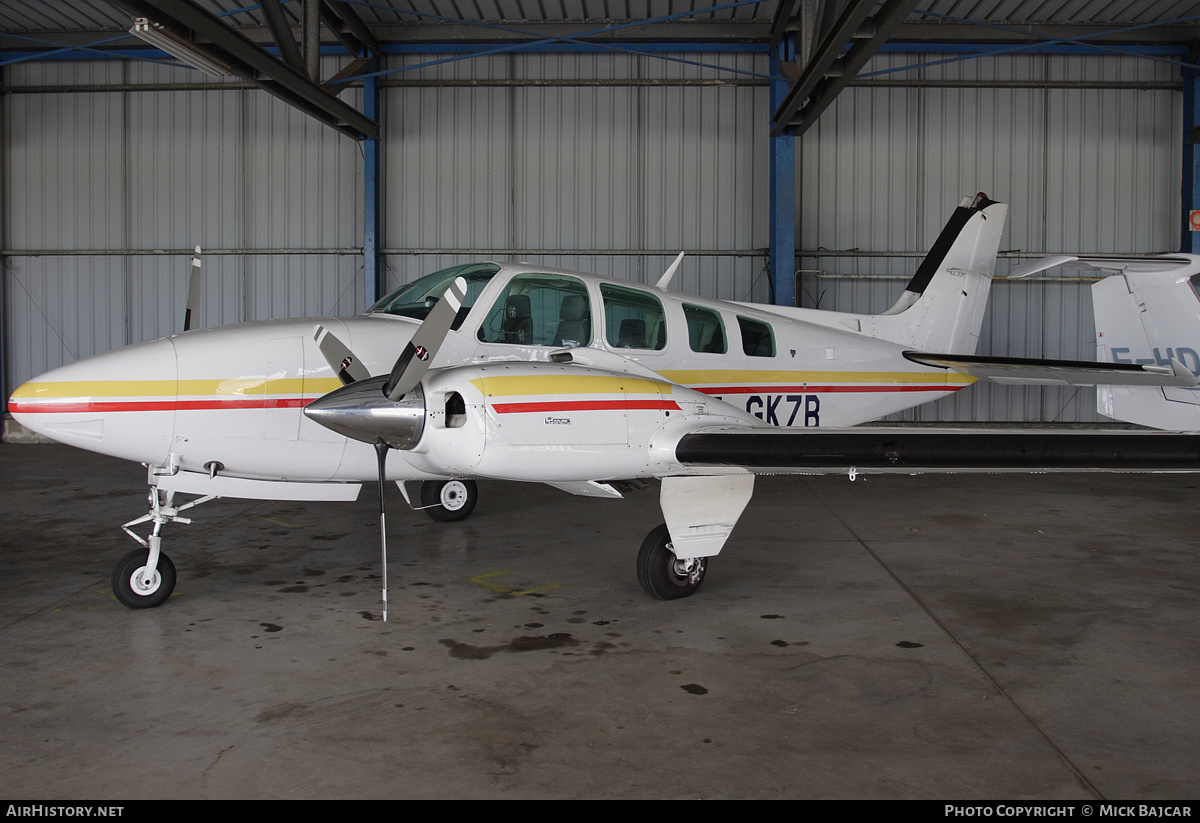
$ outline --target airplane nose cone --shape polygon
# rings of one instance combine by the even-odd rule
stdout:
[[[20,386],[9,399],[9,411],[18,422],[31,430],[65,444],[134,461],[162,465],[166,464],[173,436],[177,390],[177,370],[174,346],[168,338],[162,338],[88,358],[49,371]]]
[[[391,401],[382,391],[388,377],[384,376],[356,382],[320,397],[305,407],[304,414],[310,419],[346,437],[373,444],[382,438],[388,445],[400,449],[409,449],[416,445],[424,429],[425,410],[424,393],[420,384],[409,391],[398,401]]]

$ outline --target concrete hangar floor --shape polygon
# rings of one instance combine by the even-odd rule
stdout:
[[[45,799],[396,797],[471,798],[719,798],[774,797],[1156,799],[1200,796],[1200,626],[1196,478],[1181,476],[995,476],[759,479],[754,499],[698,595],[679,602],[653,602],[638,587],[632,559],[642,538],[660,520],[655,493],[614,501],[576,499],[548,487],[481,482],[481,505],[465,523],[437,524],[390,495],[390,622],[379,621],[379,565],[374,493],[351,505],[216,501],[195,510],[195,524],[168,526],[166,546],[180,573],[176,593],[162,608],[131,612],[108,590],[111,567],[132,545],[117,525],[144,512],[143,468],[60,446],[0,446],[1,665],[0,781],[9,796]]]

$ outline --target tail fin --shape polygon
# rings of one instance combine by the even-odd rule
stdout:
[[[969,354],[975,351],[985,311],[1001,237],[1008,207],[981,194],[962,200],[896,303],[883,314],[867,315],[802,308],[769,307],[773,311],[808,322],[843,330],[850,330],[927,352]]]
[[[1106,362],[1170,365],[1174,361],[1200,377],[1200,256],[1179,254],[1150,259],[1089,259],[1079,261],[1095,268],[1116,271],[1118,275],[1102,279],[1092,286],[1093,308],[1097,333],[1097,359]],[[1178,431],[1200,430],[1200,388],[1169,387],[1101,386],[1097,388],[1097,411],[1107,417],[1157,428]]]
[[[965,197],[956,209],[896,304],[877,318],[874,336],[899,342],[925,351],[972,353],[977,345],[1008,207],[980,193],[973,198]]]

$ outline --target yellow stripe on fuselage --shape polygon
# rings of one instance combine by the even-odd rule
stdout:
[[[237,378],[220,380],[197,380],[87,381],[33,382],[24,384],[15,391],[12,398],[22,400],[79,397],[152,397],[175,396],[236,396],[317,393],[324,394],[341,386],[341,381],[335,378],[298,379]]]
[[[576,394],[615,394],[619,393],[634,394],[656,394],[665,389],[669,391],[668,385],[651,380],[633,377],[613,377],[597,375],[575,375],[552,374],[548,375],[520,375],[487,377],[474,379],[470,382],[485,396],[520,396]]]

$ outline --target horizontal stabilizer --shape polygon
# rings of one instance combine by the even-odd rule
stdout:
[[[1054,267],[1079,260],[1078,256],[1066,255],[1056,255],[1033,259],[1026,263],[1011,269],[1008,275],[1008,279],[1019,279],[1030,276]]]
[[[966,355],[944,355],[922,352],[908,351],[903,354],[907,360],[924,365],[938,367],[1003,384],[1038,385],[1107,385],[1196,387],[1196,377],[1176,359],[1168,365],[1057,360]]]
[[[1194,274],[1200,270],[1197,265],[1200,260],[1194,255],[1168,253],[1154,256],[1138,255],[1081,256],[1077,255],[1054,255],[1033,259],[1012,269],[1007,275],[1008,279],[1020,279],[1060,265],[1071,264],[1101,272],[1143,274],[1167,273],[1182,276]]]

